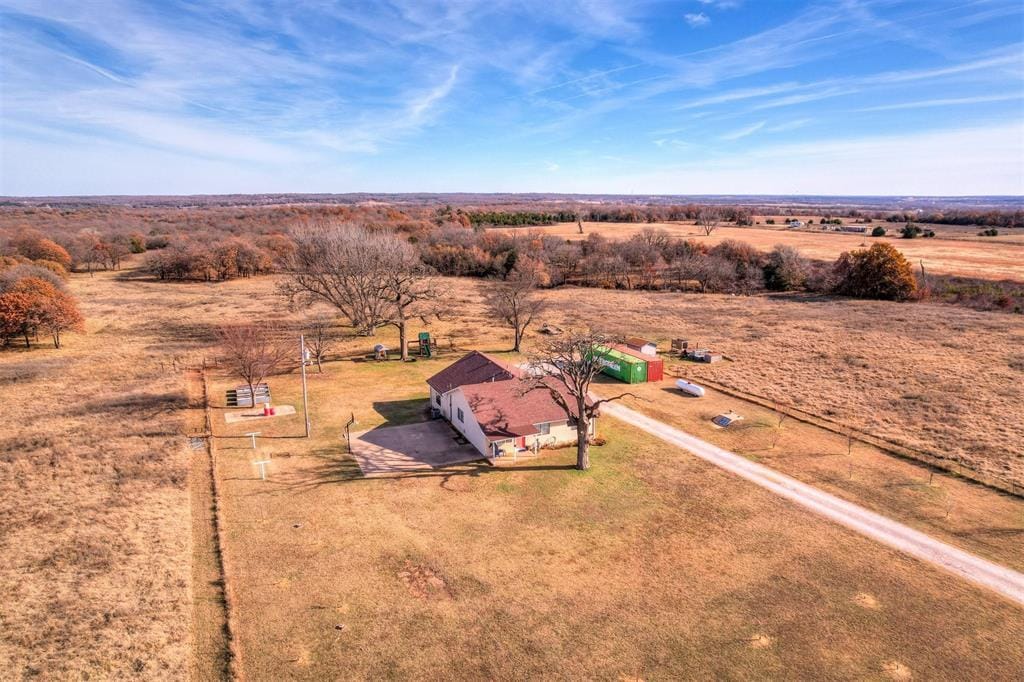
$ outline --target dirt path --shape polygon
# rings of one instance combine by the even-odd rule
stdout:
[[[192,649],[190,660],[190,680],[230,680],[230,642],[221,558],[217,536],[211,456],[206,437],[196,441],[197,448],[192,451],[189,481],[191,504],[192,531]],[[186,374],[191,407],[189,411],[188,429],[190,433],[207,433],[203,407],[205,397],[200,372],[191,370]]]
[[[822,516],[884,544],[988,588],[1023,606],[1024,602],[1024,574],[998,565],[930,537],[911,528],[827,493],[692,436],[680,430],[621,405],[604,404],[602,411],[687,451],[721,468],[786,498]]]

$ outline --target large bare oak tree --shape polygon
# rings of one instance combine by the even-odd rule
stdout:
[[[438,295],[430,283],[429,275],[412,244],[393,232],[373,230],[354,224],[317,224],[297,231],[294,236],[296,250],[289,260],[281,291],[292,303],[329,303],[360,333],[373,335],[378,327],[391,326],[398,328],[402,360],[408,360],[407,325],[413,318],[425,319]]]
[[[617,341],[613,337],[596,331],[581,332],[573,331],[564,336],[546,342],[530,363],[530,377],[526,379],[529,391],[546,390],[571,420],[575,420],[577,431],[577,470],[588,470],[590,466],[589,451],[592,434],[591,425],[600,413],[600,407],[604,404],[633,394],[626,392],[613,397],[598,399],[590,395],[591,383],[604,367],[599,349]]]

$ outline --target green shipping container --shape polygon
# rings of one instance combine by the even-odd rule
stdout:
[[[603,366],[602,372],[621,381],[632,384],[645,382],[647,378],[647,365],[646,361],[626,354],[610,348],[596,348],[599,359]]]

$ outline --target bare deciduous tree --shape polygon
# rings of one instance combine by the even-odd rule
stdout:
[[[318,373],[322,373],[322,364],[334,340],[332,330],[332,319],[325,315],[320,315],[311,319],[307,324],[305,339],[308,352],[318,369]]]
[[[590,468],[589,449],[592,432],[591,425],[599,414],[601,405],[633,394],[625,393],[609,398],[593,400],[589,395],[590,386],[595,377],[602,371],[604,365],[598,349],[613,342],[613,338],[599,332],[571,332],[562,337],[548,341],[531,362],[531,375],[528,390],[546,390],[565,413],[570,421],[575,421],[577,430],[577,469],[586,470]]]
[[[439,296],[427,277],[427,272],[413,246],[406,241],[399,239],[400,247],[392,252],[386,268],[381,274],[381,292],[386,302],[381,321],[382,325],[393,326],[398,330],[402,361],[408,361],[407,324],[413,319],[418,318],[426,322],[427,317],[438,312],[433,304]]]
[[[514,333],[514,352],[520,352],[522,340],[528,327],[534,319],[545,307],[545,301],[538,295],[536,278],[529,274],[515,272],[507,280],[494,283],[485,296],[485,303],[491,314],[499,318],[512,328]]]
[[[775,449],[778,441],[781,436],[784,423],[789,415],[783,411],[777,400],[774,404],[774,409],[777,419],[772,431],[771,440],[771,449]]]
[[[278,369],[288,356],[288,348],[274,337],[268,325],[262,324],[244,324],[221,327],[218,331],[222,360],[230,372],[244,381],[250,392],[251,406],[255,408],[256,389],[270,375]]]
[[[674,261],[672,266],[674,274],[679,281],[690,280],[698,282],[701,293],[720,291],[730,288],[737,278],[735,265],[720,256],[706,256],[696,253],[687,255],[681,256]]]
[[[722,218],[721,210],[713,207],[706,207],[701,209],[697,216],[696,223],[703,231],[706,236],[710,236],[717,227]]]
[[[371,231],[362,226],[349,224],[322,224],[302,229],[294,237],[296,248],[288,262],[287,277],[280,287],[281,293],[293,303],[325,302],[335,307],[348,322],[361,333],[373,335],[380,326],[395,326],[399,331],[402,359],[408,359],[406,339],[408,322],[416,317],[424,318],[430,312],[425,305],[436,299],[436,292],[430,285],[428,273],[411,243],[391,232]]]

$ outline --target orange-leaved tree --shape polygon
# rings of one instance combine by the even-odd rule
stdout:
[[[84,319],[72,297],[46,280],[35,277],[23,277],[0,294],[0,336],[6,346],[12,338],[20,337],[24,339],[26,348],[30,347],[30,339],[41,331],[50,334],[55,348],[61,348],[61,334],[67,331],[84,331]]]
[[[43,260],[57,262],[66,270],[70,269],[73,259],[66,249],[50,239],[43,237],[37,233],[30,232],[22,235],[13,240],[13,244],[20,254],[32,260]]]
[[[836,278],[835,292],[842,295],[860,298],[902,301],[913,297],[917,289],[917,284],[911,265],[899,250],[887,243],[876,243],[868,249],[842,253],[833,267]]]

